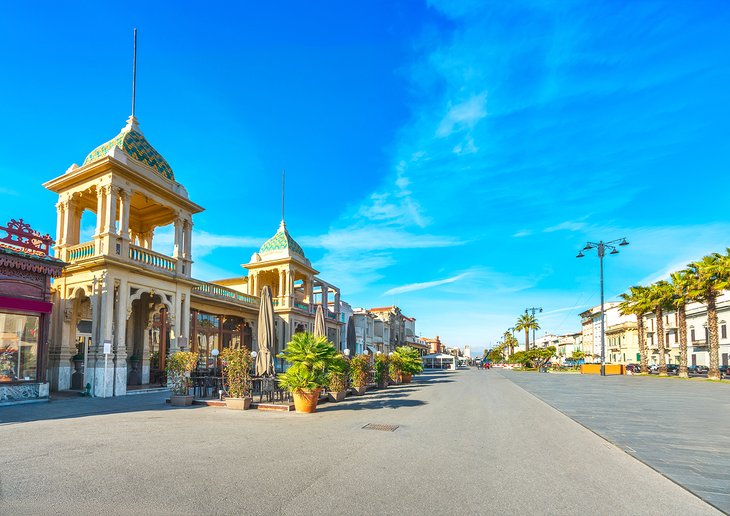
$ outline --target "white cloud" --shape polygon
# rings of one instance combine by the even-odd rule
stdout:
[[[583,231],[588,225],[584,222],[570,221],[566,221],[556,225],[546,228],[543,230],[545,233],[549,233],[559,231],[573,231],[571,232]]]
[[[467,273],[463,273],[456,276],[446,279],[427,282],[414,283],[393,288],[386,291],[383,295],[392,295],[422,290],[438,286],[455,282],[469,275]]]
[[[487,115],[486,105],[487,95],[486,91],[473,96],[466,101],[455,105],[451,105],[439,124],[436,130],[436,136],[440,138],[448,137],[457,132],[470,130],[481,120]]]
[[[0,186],[0,194],[5,195],[15,196],[19,196],[19,193],[15,190],[9,188],[3,187]]]
[[[304,236],[298,239],[302,246],[323,248],[329,251],[378,251],[398,249],[419,249],[458,246],[464,243],[455,237],[415,233],[402,229],[372,225],[364,227],[353,227],[341,229],[334,229],[324,235],[314,236]]]
[[[520,238],[532,235],[532,231],[530,230],[521,230],[511,235],[516,238]]]

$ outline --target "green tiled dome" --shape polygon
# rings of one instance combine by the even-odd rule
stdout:
[[[282,220],[282,223],[274,236],[265,242],[261,248],[259,253],[261,256],[286,250],[305,258],[304,252],[300,245],[296,242],[288,232],[285,225]]]
[[[173,171],[168,163],[147,141],[141,133],[136,130],[136,121],[133,121],[124,128],[121,133],[111,140],[101,145],[92,151],[85,159],[84,165],[90,163],[107,155],[114,146],[118,147],[130,157],[152,168],[160,175],[170,180],[174,180]]]

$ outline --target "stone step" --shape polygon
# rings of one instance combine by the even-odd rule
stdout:
[[[127,390],[126,395],[136,395],[140,394],[159,393],[169,392],[169,387],[153,387],[151,388],[146,388],[130,390]]]

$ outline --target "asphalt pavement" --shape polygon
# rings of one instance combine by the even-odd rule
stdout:
[[[0,409],[0,514],[368,514],[719,514],[713,507],[532,395],[496,371],[472,370],[421,375],[412,384],[375,391],[337,404],[325,404],[313,415],[251,411],[238,412],[212,407],[175,408],[164,405],[164,395],[148,394],[109,400],[75,399]],[[369,424],[396,425],[395,431],[362,428]]]
[[[673,377],[663,378],[655,376],[611,376],[552,374],[512,371],[499,372],[507,378],[541,399],[725,512],[730,514],[730,383],[698,379],[688,380]]]

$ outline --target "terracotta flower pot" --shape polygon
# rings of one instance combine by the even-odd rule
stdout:
[[[413,374],[407,373],[403,373],[402,376],[402,383],[406,384],[411,383],[412,375]]]
[[[356,395],[364,395],[366,392],[366,386],[363,386],[359,387],[353,386],[352,388],[352,392]]]
[[[347,391],[345,390],[341,390],[343,391],[328,392],[328,397],[329,401],[333,402],[337,402],[342,401],[346,398]]]
[[[191,406],[193,402],[193,395],[176,395],[174,394],[170,396],[170,400],[171,406]]]
[[[227,408],[233,410],[248,410],[252,402],[252,397],[234,398],[228,397],[224,399]]]
[[[321,390],[321,387],[310,391],[298,390],[300,391],[294,391],[293,394],[295,409],[298,412],[307,413],[311,413],[315,412]]]

